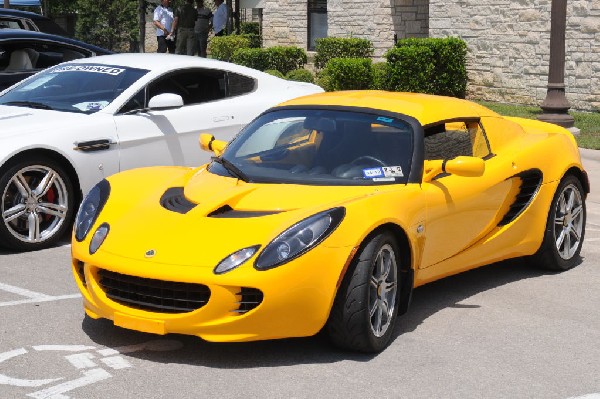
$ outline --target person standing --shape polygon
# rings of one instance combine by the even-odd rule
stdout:
[[[161,0],[161,4],[154,10],[153,23],[156,28],[156,32],[158,47],[157,52],[160,53],[167,53],[165,52],[174,53],[175,51],[175,44],[172,26],[174,18],[173,11],[169,6],[170,0]]]
[[[194,29],[194,32],[196,37],[198,52],[198,56],[206,58],[207,56],[207,47],[209,32],[213,15],[210,9],[204,6],[204,0],[196,0],[197,10],[197,17]]]
[[[177,31],[176,52],[178,54],[194,55],[195,45],[194,25],[198,14],[193,5],[193,0],[186,0],[185,4],[177,10],[173,24],[173,32]]]
[[[215,0],[215,4],[217,8],[214,14],[213,21],[213,28],[215,36],[222,36],[226,34],[226,27],[228,14],[227,10],[227,6],[225,5],[223,0]]]

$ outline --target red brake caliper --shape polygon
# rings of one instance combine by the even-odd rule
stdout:
[[[50,188],[45,196],[46,201],[53,204],[56,199],[56,192],[54,188]],[[50,220],[52,217],[52,215],[47,214],[43,217],[46,222]]]

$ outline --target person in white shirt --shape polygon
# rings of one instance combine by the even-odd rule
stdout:
[[[223,0],[215,0],[215,4],[217,7],[213,17],[213,29],[215,36],[222,36],[226,34],[226,27],[228,14],[227,10],[227,6],[225,5]]]
[[[169,5],[170,0],[161,0],[161,4],[154,10],[153,23],[157,29],[156,32],[158,47],[157,52],[160,53],[175,53],[175,37],[172,28],[174,17],[173,11]]]

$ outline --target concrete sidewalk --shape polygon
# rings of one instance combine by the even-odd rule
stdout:
[[[591,202],[600,203],[600,150],[594,150],[579,148],[583,165],[587,172],[590,183],[590,193],[587,198],[587,202]]]

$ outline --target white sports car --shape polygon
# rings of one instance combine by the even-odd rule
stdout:
[[[267,108],[291,98],[322,91],[318,85],[288,81],[245,67],[203,58],[165,54],[116,54],[63,63],[39,73],[0,93],[0,245],[16,250],[32,250],[46,247],[56,242],[70,227],[73,215],[83,195],[98,181],[118,171],[150,165],[197,165],[209,159],[198,144],[199,133],[208,130],[218,139],[228,141],[246,124]]]

